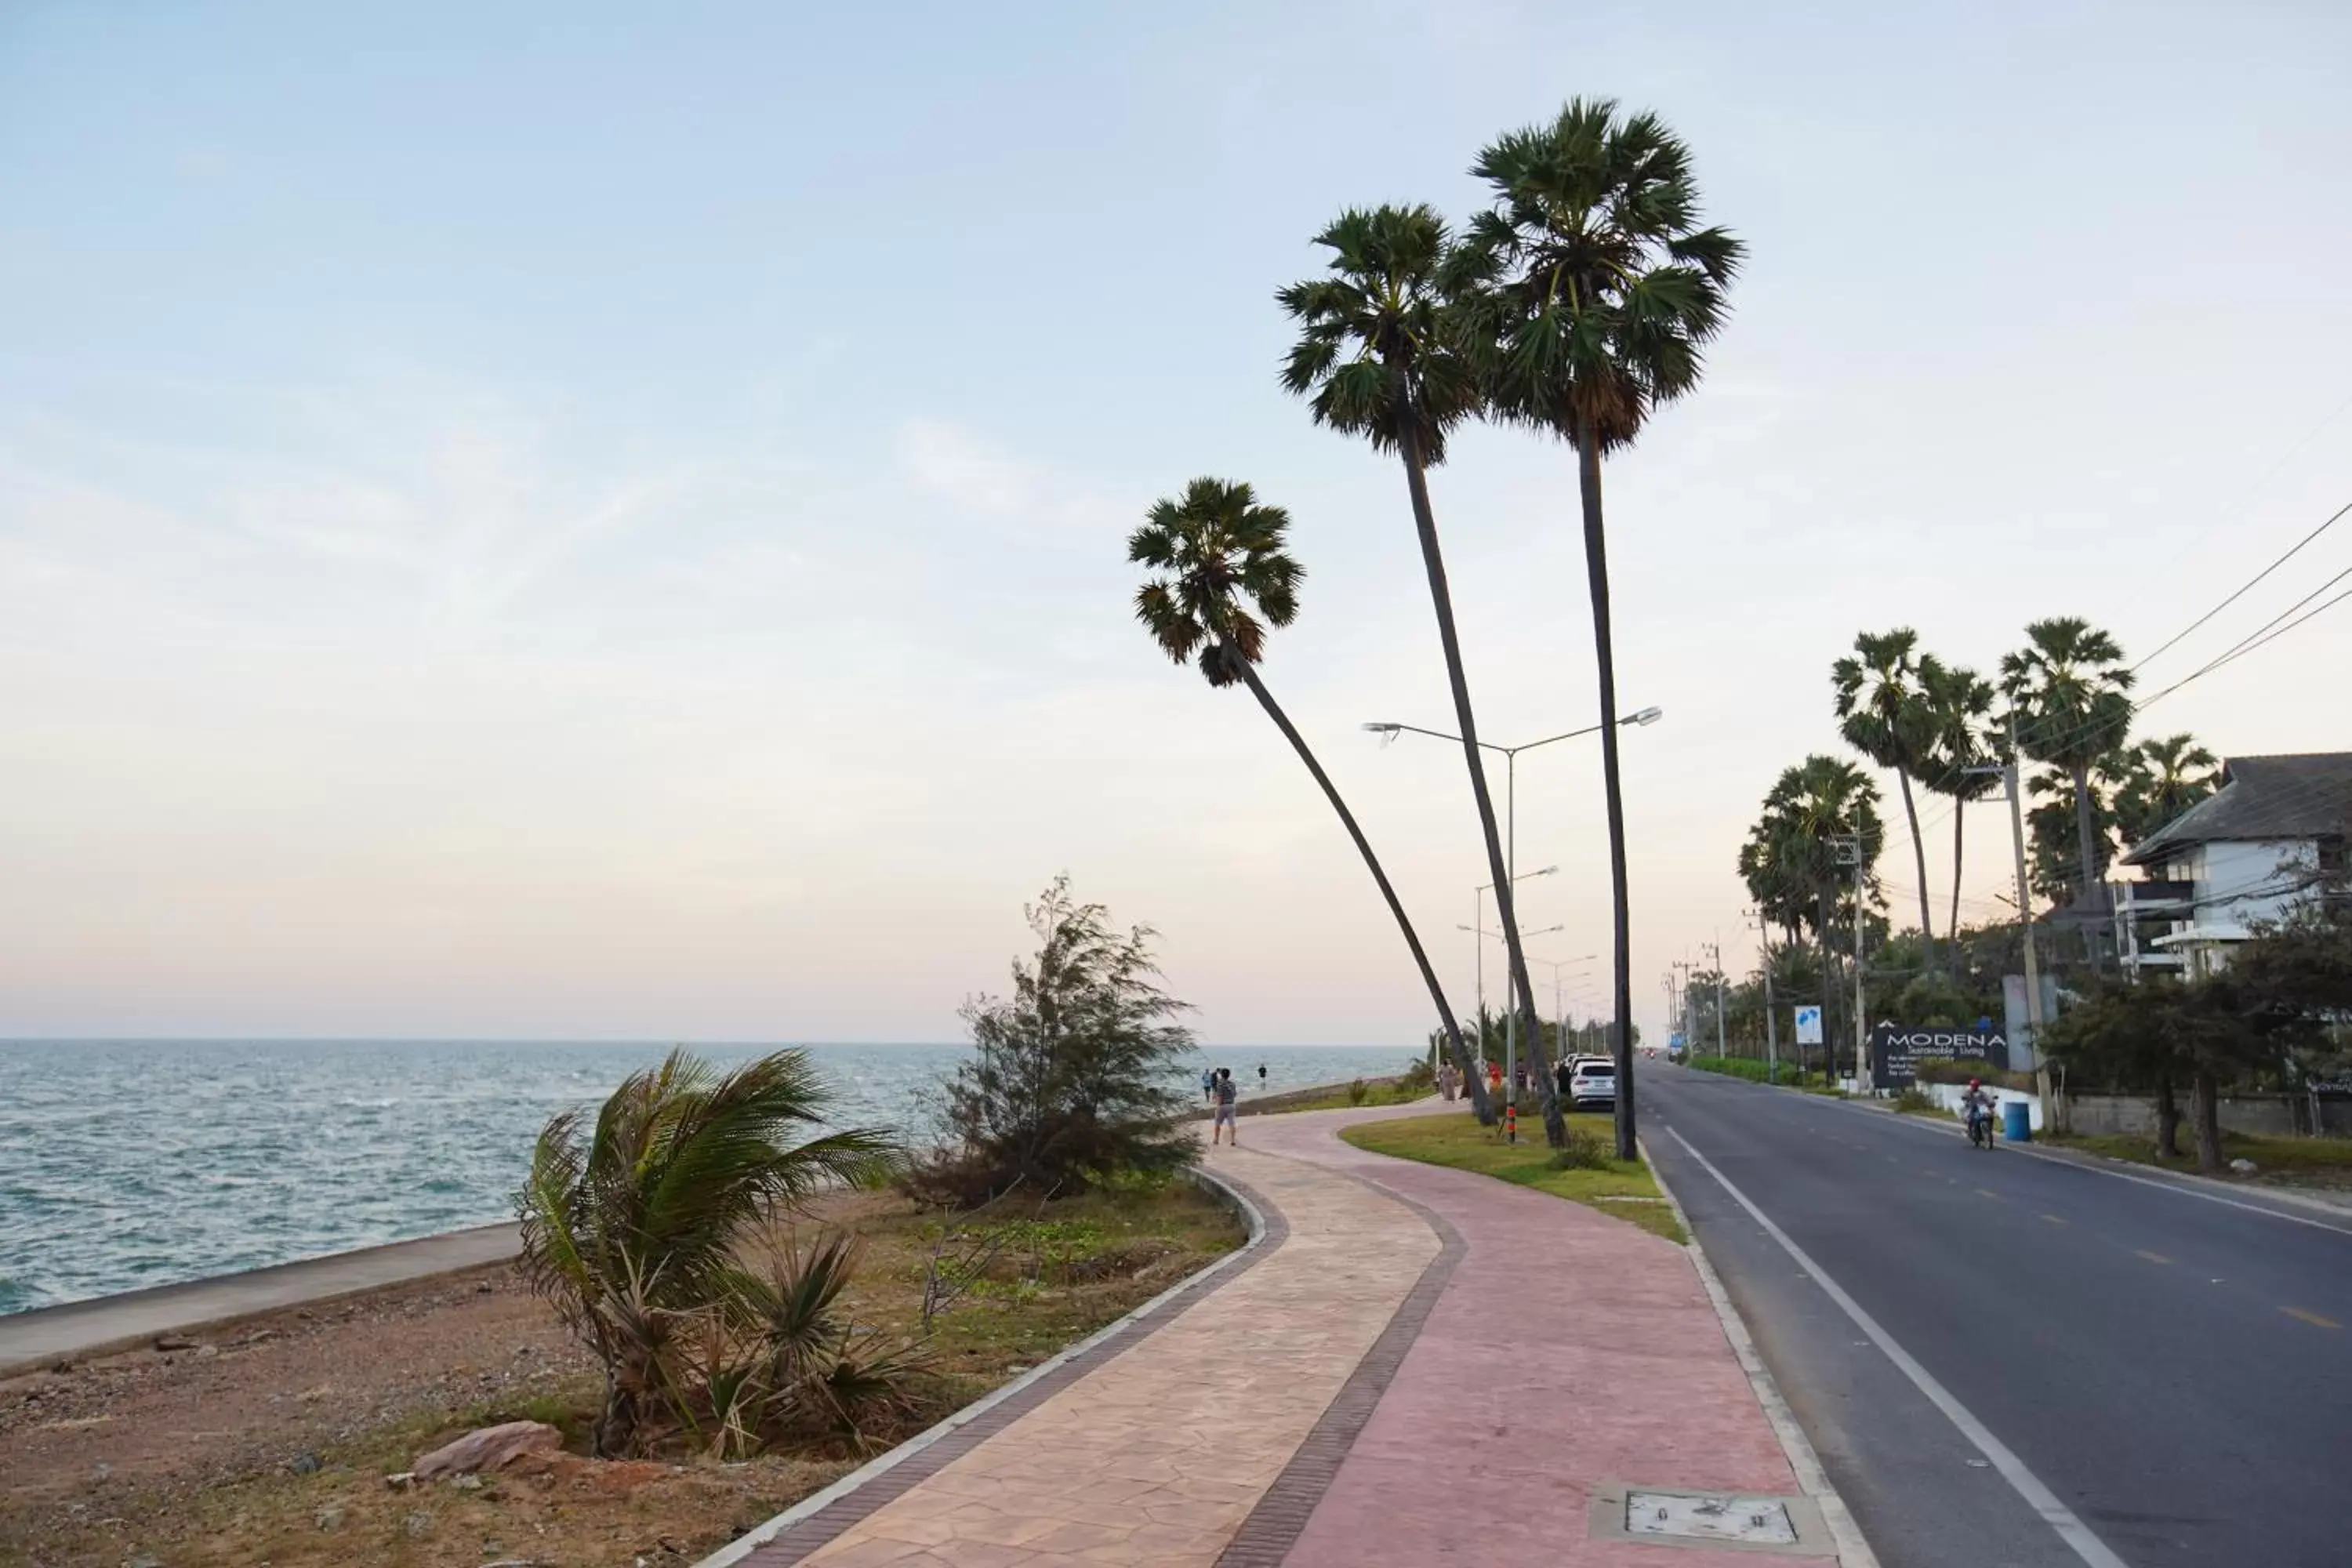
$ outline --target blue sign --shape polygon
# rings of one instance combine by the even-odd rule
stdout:
[[[1819,1045],[1822,1043],[1822,1008],[1818,1005],[1800,1005],[1794,1008],[1795,1028],[1797,1042],[1801,1045]]]

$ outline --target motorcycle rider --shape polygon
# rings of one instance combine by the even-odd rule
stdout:
[[[1979,1118],[1984,1118],[1989,1124],[1996,1105],[1995,1098],[1983,1089],[1979,1079],[1971,1078],[1960,1102],[1960,1110],[1973,1138]]]

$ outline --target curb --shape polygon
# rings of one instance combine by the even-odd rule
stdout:
[[[1880,1568],[1879,1562],[1773,1379],[1698,1238],[1696,1229],[1647,1151],[1646,1142],[1636,1140],[1652,1178],[1673,1209],[1688,1239],[1687,1251],[1717,1314],[1727,1338],[1789,1460],[1802,1492],[1818,1506],[1835,1544],[1840,1568]]]
[[[1248,1226],[1248,1239],[1242,1247],[1190,1275],[1118,1319],[853,1471],[694,1563],[694,1568],[731,1568],[783,1534],[786,1531],[901,1466],[1077,1360],[1125,1334],[1173,1300],[1220,1274],[1256,1261],[1263,1253],[1270,1232],[1264,1214],[1238,1186],[1198,1165],[1191,1168],[1191,1179],[1240,1214]]]

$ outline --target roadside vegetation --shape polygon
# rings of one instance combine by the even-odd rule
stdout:
[[[1774,1083],[1819,1094],[1838,1095],[1843,1093],[1818,1071],[1808,1071],[1786,1060],[1771,1063],[1760,1058],[1706,1055],[1687,1057],[1685,1065],[1692,1068],[1760,1083]]]
[[[2219,1135],[2223,1165],[2210,1174],[2249,1184],[2318,1188],[2352,1193],[2352,1138],[2332,1137],[2247,1135],[2225,1131]],[[2038,1140],[2055,1145],[2156,1167],[2181,1168],[2182,1158],[2160,1156],[2147,1134],[2036,1134]],[[2231,1170],[2230,1161],[2249,1160],[2256,1169],[2242,1175]]]
[[[1680,1245],[1688,1239],[1643,1160],[1623,1161],[1613,1157],[1612,1119],[1606,1113],[1571,1113],[1567,1119],[1567,1138],[1559,1149],[1532,1139],[1506,1143],[1499,1131],[1484,1127],[1467,1114],[1436,1114],[1364,1123],[1344,1129],[1340,1135],[1348,1143],[1369,1152],[1475,1172],[1581,1204]]]

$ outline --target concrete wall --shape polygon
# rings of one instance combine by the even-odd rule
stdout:
[[[2219,1106],[2219,1120],[2224,1131],[2254,1135],[2290,1135],[2302,1131],[2309,1103],[2302,1096],[2265,1095],[2222,1098]],[[2068,1101],[2073,1129],[2081,1133],[2143,1133],[2152,1136],[2157,1123],[2154,1097],[2093,1095],[2071,1095]],[[2187,1130],[2190,1099],[2185,1090],[2177,1098]],[[2352,1121],[2352,1116],[2340,1113],[2330,1116],[2331,1131]]]

